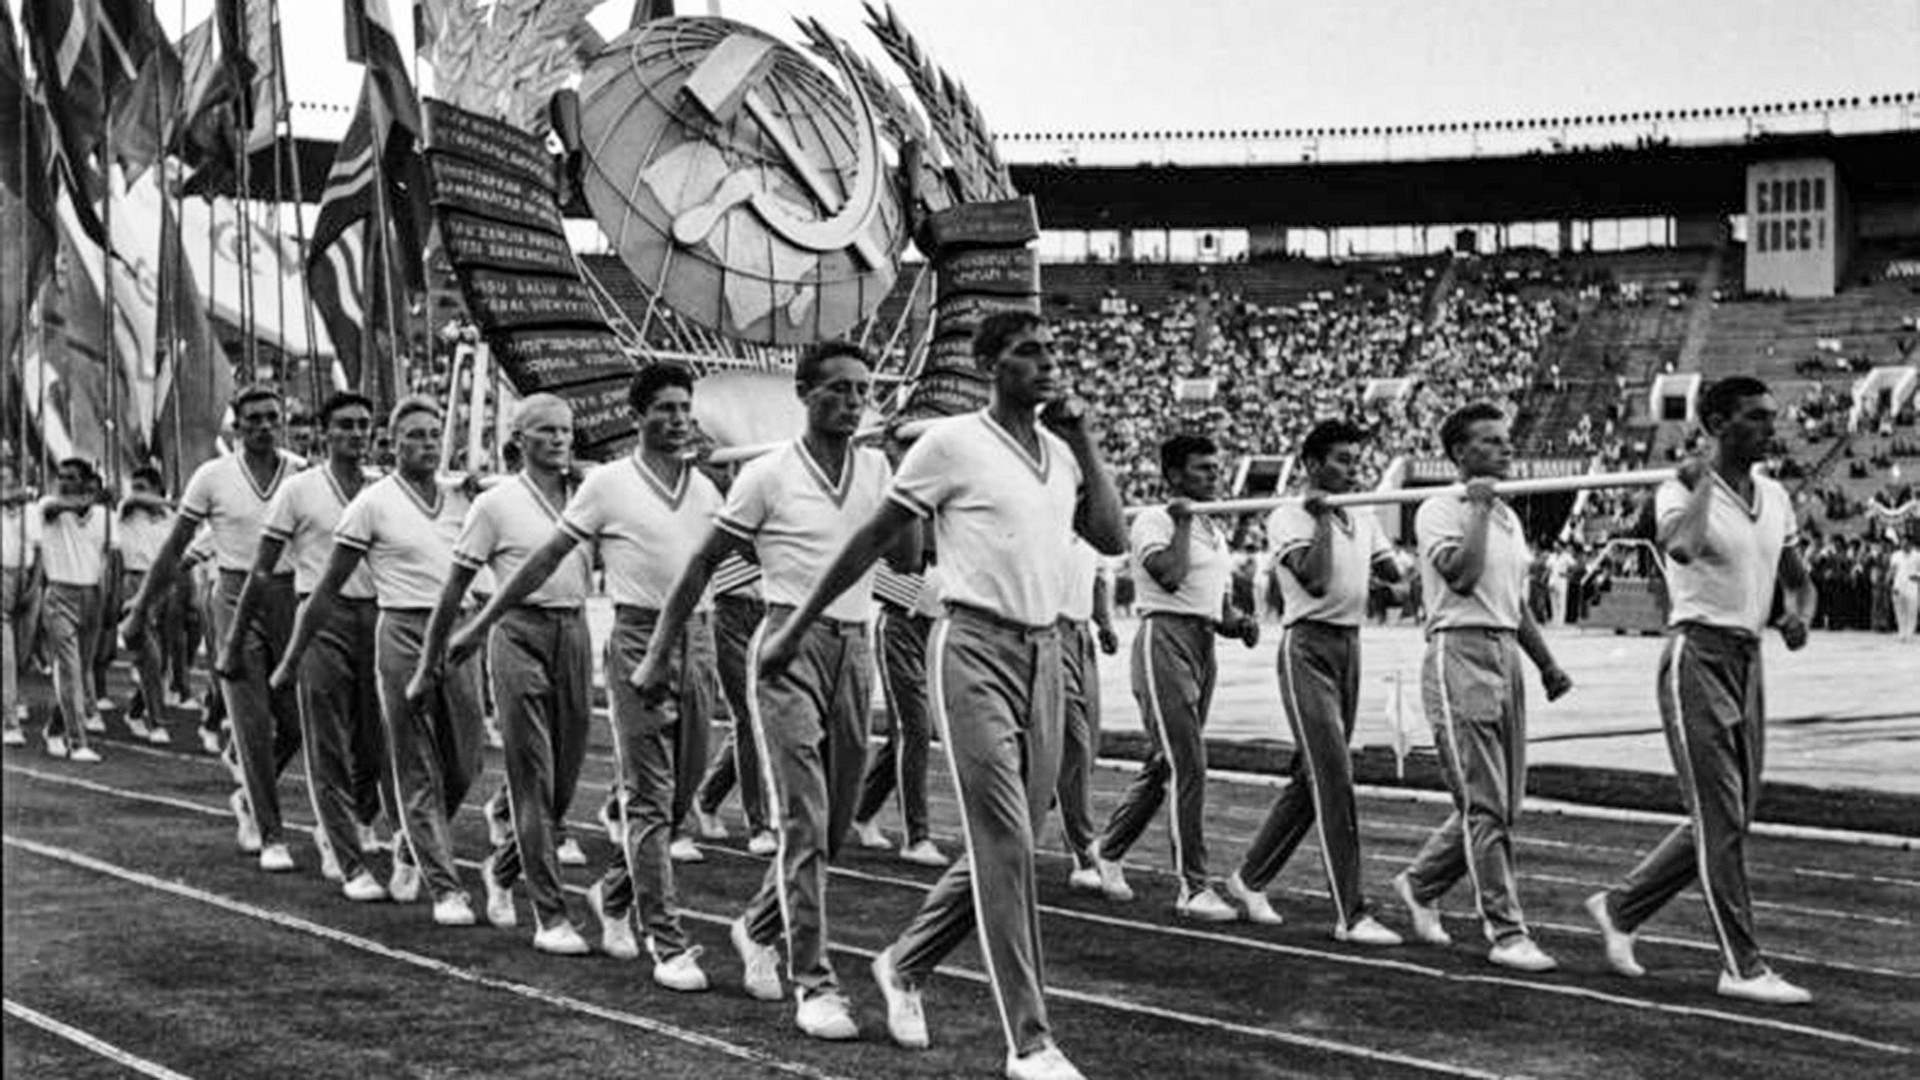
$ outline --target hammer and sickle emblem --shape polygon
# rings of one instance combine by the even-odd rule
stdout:
[[[762,185],[756,173],[743,169],[728,174],[705,201],[684,210],[675,217],[672,230],[675,241],[688,246],[704,241],[725,213],[745,202],[773,233],[800,247],[821,253],[851,247],[864,267],[872,270],[888,264],[888,255],[868,232],[882,187],[879,133],[873,109],[843,57],[838,62],[852,95],[856,120],[856,174],[843,202],[832,184],[774,114],[755,86],[775,57],[776,43],[751,35],[734,32],[709,51],[683,84],[681,93],[716,122],[726,123],[744,108],[827,215],[816,220],[795,216]]]

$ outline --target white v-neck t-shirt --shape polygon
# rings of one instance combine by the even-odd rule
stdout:
[[[799,607],[855,532],[870,520],[884,502],[892,473],[884,454],[871,448],[850,448],[839,477],[829,477],[800,440],[748,462],[736,477],[717,523],[719,528],[754,544],[762,574],[762,593],[767,602]],[[870,621],[873,614],[871,567],[861,579],[835,599],[821,614],[852,623]]]
[[[379,607],[384,610],[428,610],[434,607],[452,570],[454,545],[470,503],[457,486],[436,483],[434,504],[427,502],[396,472],[366,487],[345,507],[335,531],[336,543],[363,551],[371,575]]]
[[[561,527],[578,541],[598,543],[605,571],[606,590],[613,603],[657,610],[664,608],[676,579],[705,544],[723,500],[713,481],[691,465],[683,465],[678,483],[669,487],[647,466],[639,450],[591,470],[562,513]],[[695,610],[710,610],[710,597],[702,595]]]

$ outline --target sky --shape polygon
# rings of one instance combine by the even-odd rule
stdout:
[[[1719,106],[1920,90],[1920,0],[1160,0],[896,0],[896,10],[938,63],[965,83],[995,130],[1005,132],[1231,129],[1447,122]],[[292,99],[351,107],[360,77],[342,54],[339,3],[334,0],[281,0]],[[718,0],[720,13],[792,40],[791,15],[812,14],[877,58],[880,50],[863,28],[860,0]],[[210,12],[213,0],[160,0],[161,19],[171,31]],[[337,137],[347,118],[297,112],[296,132],[312,137]],[[609,38],[627,26],[630,0],[609,0],[592,18]],[[388,0],[404,33],[410,33],[410,0]],[[708,0],[680,0],[681,13],[706,13]]]

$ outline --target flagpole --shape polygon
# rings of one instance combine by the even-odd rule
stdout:
[[[317,353],[317,333],[307,269],[307,235],[304,217],[305,179],[300,169],[296,143],[292,133],[289,96],[286,83],[279,7],[278,0],[270,0],[271,43],[276,82],[276,99],[285,111],[286,137],[283,146],[296,187],[293,208],[298,253],[297,267],[302,293],[301,313],[306,334],[311,407],[316,409],[326,396]]]
[[[372,133],[375,137],[371,156],[374,174],[374,192],[375,230],[378,240],[379,260],[375,268],[379,274],[383,298],[388,306],[388,336],[393,400],[388,405],[395,404],[406,392],[405,350],[400,342],[408,317],[405,303],[394,304],[393,260],[391,246],[392,240],[384,163],[384,147],[375,123]],[[373,322],[373,310],[370,304],[365,321],[370,328]],[[369,276],[366,287],[370,293],[374,282]]]

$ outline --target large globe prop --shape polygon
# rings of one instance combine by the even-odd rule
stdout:
[[[730,337],[763,344],[796,345],[845,334],[876,309],[892,288],[903,231],[901,207],[872,106],[849,77],[849,92],[806,56],[753,27],[722,18],[692,17],[651,21],[614,40],[589,68],[581,85],[582,188],[596,220],[632,273],[678,314]]]

